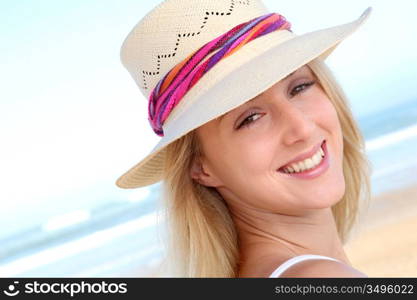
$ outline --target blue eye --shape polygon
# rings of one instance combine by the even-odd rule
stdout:
[[[255,121],[260,118],[262,114],[260,113],[252,113],[247,117],[238,125],[237,129],[240,129],[241,127],[248,126]]]
[[[316,82],[314,81],[310,81],[312,82],[306,82],[296,86],[296,87],[292,89],[290,93],[292,97],[303,91],[309,87],[315,84]]]
[[[253,123],[258,119],[262,117],[262,113],[255,112],[251,112],[248,117],[247,117],[237,126],[237,130],[241,128],[246,126],[250,126]],[[296,86],[290,91],[290,95],[293,96],[297,95],[316,83],[314,80],[309,82],[305,82]]]

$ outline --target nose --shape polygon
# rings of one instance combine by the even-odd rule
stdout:
[[[300,142],[305,142],[310,140],[313,136],[316,129],[316,124],[313,118],[313,116],[309,115],[300,108],[295,106],[291,102],[287,102],[282,104],[281,109],[281,115],[279,124],[282,134],[282,142],[286,145],[291,145]]]

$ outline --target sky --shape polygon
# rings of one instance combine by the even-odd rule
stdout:
[[[25,221],[30,217],[32,221],[41,220],[50,216],[100,204],[104,201],[134,201],[147,195],[143,190],[120,190],[113,184],[119,176],[145,156],[160,139],[152,131],[147,120],[147,102],[120,61],[119,54],[121,44],[134,25],[159,1],[125,0],[120,1],[100,0],[81,1],[25,0],[15,1],[0,1],[1,35],[0,50],[0,141],[0,198],[1,202],[0,225],[10,225],[18,219]],[[416,82],[417,74],[417,24],[415,16],[417,1],[358,0],[342,1],[319,0],[282,1],[264,0],[270,10],[284,15],[292,24],[293,32],[299,34],[352,21],[359,17],[368,6],[373,6],[373,12],[366,24],[340,45],[327,61],[350,98],[354,115],[360,117],[417,98]]]

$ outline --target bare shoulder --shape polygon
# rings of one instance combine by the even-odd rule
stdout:
[[[283,273],[280,277],[295,277],[300,278],[304,277],[308,278],[315,277],[326,277],[330,278],[341,277],[367,277],[365,274],[357,270],[350,266],[338,261],[329,260],[325,259],[315,259],[313,260],[308,260],[300,262],[292,266]]]

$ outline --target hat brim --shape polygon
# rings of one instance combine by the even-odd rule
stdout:
[[[147,156],[117,179],[116,185],[121,188],[137,188],[153,184],[163,179],[166,146],[193,130],[235,108],[261,93],[292,72],[318,57],[325,59],[337,46],[341,42],[363,24],[371,12],[371,8],[367,8],[358,19],[353,22],[307,33],[299,36],[278,31],[267,34],[252,41],[227,58],[221,61],[206,74],[201,79],[184,97],[174,110],[166,121],[164,127],[164,135],[158,143]],[[241,88],[243,81],[245,89]]]

